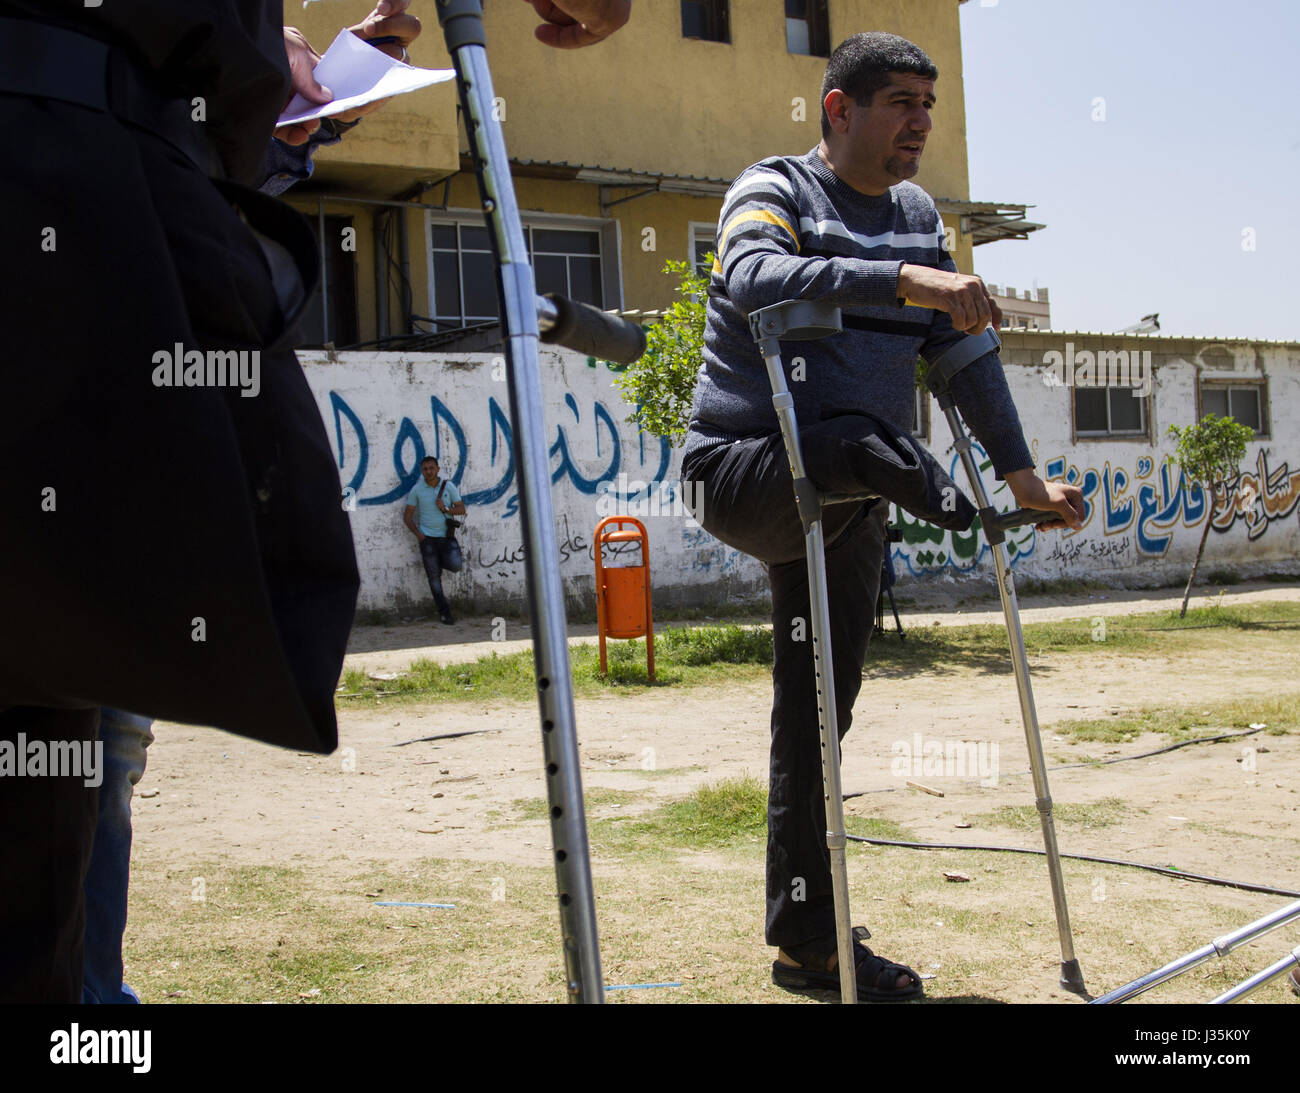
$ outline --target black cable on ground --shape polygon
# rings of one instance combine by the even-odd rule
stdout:
[[[1105,760],[1094,760],[1051,767],[1047,768],[1047,773],[1063,770],[1084,767],[1092,767],[1151,757],[1192,745],[1246,737],[1264,731],[1263,729],[1250,729],[1243,731],[1226,733],[1211,737],[1193,739],[1179,742],[1150,751],[1129,756],[1123,756]],[[857,791],[843,795],[843,801],[873,793],[894,792],[906,788],[897,786],[865,791]],[[1008,778],[1031,774],[1033,771],[1026,770],[998,776]]]
[[[1080,861],[1141,869],[1177,878],[1258,893],[1296,898],[1300,898],[1300,892],[1235,881],[1130,861],[1062,852],[1059,857]],[[1029,854],[1043,856],[1047,852],[1042,849],[972,844],[927,843],[868,838],[849,834],[847,840],[874,845],[918,849],[964,850]]]
[[[427,742],[459,738],[474,735],[500,732],[500,729],[481,729],[450,732],[421,737],[395,743],[391,747],[400,747],[419,742]]]
[[[1179,742],[1147,752],[1105,760],[1098,760],[1075,763],[1049,768],[1049,772],[1060,770],[1105,765],[1154,756],[1196,744],[1246,737],[1264,731],[1263,729],[1250,729],[1242,731],[1231,732],[1211,737],[1193,739]],[[1007,776],[1012,777],[1018,774],[1033,773],[1027,770]]]

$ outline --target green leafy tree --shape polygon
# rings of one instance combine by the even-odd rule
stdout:
[[[702,361],[708,276],[700,273],[688,262],[669,260],[662,271],[677,278],[677,300],[666,310],[662,319],[647,329],[647,350],[640,360],[626,369],[614,382],[626,400],[635,407],[630,417],[642,430],[679,444],[686,435],[697,377]],[[710,255],[705,260],[705,268],[711,267],[714,258]]]
[[[1208,413],[1197,423],[1181,428],[1172,424],[1168,431],[1177,440],[1177,449],[1172,459],[1183,470],[1190,481],[1200,484],[1209,493],[1211,504],[1180,610],[1180,618],[1185,616],[1192,586],[1201,561],[1211,525],[1219,511],[1233,502],[1227,486],[1238,477],[1247,444],[1254,436],[1253,430],[1229,417],[1218,418],[1214,413]]]

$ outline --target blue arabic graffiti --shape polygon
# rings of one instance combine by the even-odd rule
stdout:
[[[1102,499],[1102,531],[1107,536],[1122,534],[1132,528],[1138,552],[1150,556],[1164,556],[1173,538],[1173,531],[1179,526],[1194,526],[1206,516],[1208,498],[1199,483],[1189,484],[1185,473],[1165,460],[1152,481],[1155,466],[1152,458],[1144,456],[1136,460],[1135,477],[1141,483],[1134,496],[1124,497],[1133,483],[1126,470],[1105,463],[1101,471],[1091,468],[1082,471],[1061,455],[1046,462],[1046,478],[1059,478],[1081,487],[1085,501],[1084,530],[1089,527],[1096,508],[1092,501],[1100,488]],[[1067,538],[1080,533],[1066,531],[1061,536]]]
[[[518,498],[514,493],[515,467],[511,421],[494,395],[487,399],[490,438],[486,467],[478,463],[459,416],[437,396],[430,397],[435,456],[441,464],[455,467],[451,480],[460,489],[466,505],[484,507],[505,499],[502,520],[518,513]],[[392,443],[392,462],[396,485],[385,491],[360,497],[370,468],[370,440],[362,420],[341,394],[329,391],[339,471],[353,471],[345,487],[360,505],[386,505],[404,500],[420,479],[420,464],[428,452],[421,431],[408,416],[401,419]],[[589,421],[594,425],[595,455],[606,463],[594,476],[584,473],[574,455],[575,441],[564,424],[559,425],[548,453],[558,460],[552,471],[552,483],[567,483],[581,494],[595,496],[601,483],[617,480],[623,459],[623,442],[616,419],[603,401],[593,400]],[[642,489],[627,500],[648,499],[664,480],[673,456],[668,440],[637,432],[639,465],[645,467],[648,446],[658,443],[658,467]],[[564,399],[577,427],[584,421],[576,396],[567,393]],[[466,477],[495,477],[495,481],[476,489],[465,488]],[[445,432],[451,439],[444,452],[442,440]]]

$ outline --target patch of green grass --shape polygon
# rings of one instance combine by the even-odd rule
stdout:
[[[654,822],[668,828],[677,844],[687,846],[715,846],[762,835],[766,830],[767,789],[766,782],[747,774],[701,787],[685,799],[662,806]]]
[[[633,791],[600,787],[586,787],[583,794],[585,807],[589,815],[595,811],[613,806],[622,807],[645,800],[644,794]],[[512,801],[511,806],[515,813],[516,822],[548,818],[549,814],[549,802],[543,798],[521,798]]]
[[[772,634],[768,627],[732,625],[666,628],[656,636],[656,680],[648,679],[644,641],[610,641],[607,645],[608,675],[600,673],[598,647],[579,642],[569,646],[574,692],[583,697],[617,692],[640,693],[651,687],[689,687],[748,682],[766,677],[772,662]],[[1216,604],[1192,607],[1183,619],[1174,611],[1037,623],[1024,626],[1025,646],[1030,657],[1061,654],[1156,653],[1166,657],[1206,639],[1205,631],[1221,631],[1225,636],[1300,628],[1300,603],[1267,603],[1229,607]],[[392,680],[375,680],[355,668],[344,674],[341,703],[399,702],[411,699],[533,701],[537,695],[531,651],[502,655],[494,653],[469,663],[441,666],[427,659],[414,662],[408,672]],[[909,628],[904,642],[886,636],[874,642],[866,671],[880,678],[955,667],[1000,674],[1011,671],[1005,629],[1002,625]]]
[[[1166,656],[1205,638],[1194,631],[1220,630],[1226,633],[1255,633],[1300,627],[1300,603],[1279,602],[1227,607],[1217,603],[1191,608],[1182,619],[1175,610],[1128,615],[1072,619],[1028,624],[1023,627],[1026,651],[1030,657],[1055,654],[1159,653]],[[940,670],[954,665],[986,672],[1007,673],[1010,667],[1006,631],[1002,625],[971,625],[954,627],[938,626],[907,629],[906,641],[880,640],[873,642],[866,673],[879,676],[906,675],[925,670]]]
[[[867,838],[911,842],[920,841],[916,833],[894,821],[877,817],[867,817],[846,815],[846,830],[848,834]]]
[[[522,798],[513,800],[511,804],[515,820],[520,821],[543,819],[549,815],[549,802],[544,798]]]
[[[678,685],[697,686],[766,676],[772,662],[772,639],[770,629],[733,625],[665,629],[655,636],[655,682],[648,679],[645,641],[607,641],[607,676],[600,672],[598,646],[587,643],[571,643],[570,660],[575,693],[587,697],[623,687],[649,688]],[[374,700],[395,702],[414,698],[481,700],[486,695],[498,700],[531,701],[537,697],[532,652],[527,650],[503,655],[494,653],[468,663],[440,665],[426,658],[413,662],[409,670],[393,680],[375,680],[356,668],[343,673],[341,703]]]
[[[667,630],[656,639],[656,656],[661,648],[666,660],[676,665],[745,664],[771,665],[773,658],[773,641],[770,629],[763,627],[747,627],[729,625],[721,627],[677,628]]]
[[[1255,698],[1183,707],[1155,707],[1107,718],[1053,722],[1049,727],[1052,732],[1079,740],[1112,743],[1127,743],[1147,732],[1164,734],[1173,741],[1218,735],[1225,732],[1246,730],[1253,724],[1266,724],[1266,735],[1285,735],[1300,728],[1300,695],[1283,695],[1270,699]]]
[[[1121,822],[1131,814],[1132,810],[1123,799],[1112,797],[1090,804],[1056,803],[1053,808],[1053,817],[1058,824],[1090,830],[1108,826]],[[1022,830],[1039,830],[1041,825],[1037,808],[1031,805],[1016,806],[1002,806],[990,812],[969,817],[972,824],[1006,827]]]
[[[593,841],[600,849],[629,854],[661,854],[668,850],[760,848],[765,844],[767,825],[767,784],[749,774],[701,787],[685,798],[667,803],[642,816],[605,818],[592,822]],[[892,820],[875,817],[847,815],[846,826],[848,833],[862,837],[916,842],[917,835]]]
[[[767,788],[765,782],[747,774],[702,787],[683,799],[666,803],[650,813],[637,817],[597,820],[591,825],[593,841],[601,848],[633,853],[671,848],[715,848],[757,843],[766,836]]]

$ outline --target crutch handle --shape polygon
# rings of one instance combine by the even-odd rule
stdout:
[[[1027,525],[1060,520],[1064,520],[1061,515],[1053,511],[1022,508],[985,518],[981,513],[982,525],[986,530],[1003,532]]]
[[[646,335],[642,327],[615,314],[603,311],[591,305],[553,294],[538,297],[538,316],[541,342],[556,344],[602,359],[630,365],[645,353]]]

